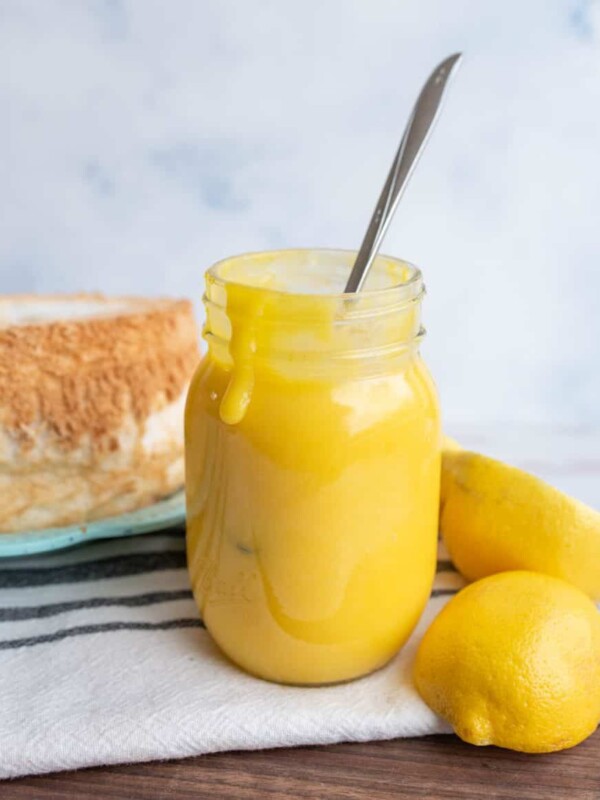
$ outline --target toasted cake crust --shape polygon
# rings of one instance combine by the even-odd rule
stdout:
[[[0,506],[0,532],[83,521],[139,507],[179,488],[183,481],[183,404],[187,386],[199,357],[197,331],[191,304],[186,300],[107,298],[101,295],[74,295],[66,296],[0,296],[0,486],[4,498]]]

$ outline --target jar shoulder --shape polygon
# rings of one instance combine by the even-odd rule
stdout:
[[[387,416],[439,416],[439,401],[434,379],[421,356],[417,355],[394,367],[366,374],[360,371],[296,378],[289,372],[282,373],[271,369],[256,369],[252,381],[252,395],[247,414],[246,424],[262,424],[266,418],[272,423],[287,417],[302,418],[309,423],[326,417],[330,424],[335,424],[334,418],[338,414],[341,424],[345,415],[351,412],[367,417],[383,419]],[[191,382],[187,402],[187,415],[196,415],[203,410],[218,417],[220,404],[227,390],[232,374],[207,354],[199,364]]]

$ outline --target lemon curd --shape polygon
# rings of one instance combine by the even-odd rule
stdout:
[[[387,662],[408,638],[428,598],[435,570],[441,439],[436,389],[419,354],[422,281],[419,270],[394,258],[378,257],[364,292],[354,295],[340,295],[354,258],[353,252],[300,250],[247,255],[220,262],[207,273],[205,338],[209,348],[191,383],[186,410],[187,551],[194,596],[207,629],[228,657],[250,673],[270,680],[298,684],[318,684],[347,680],[371,672]]]

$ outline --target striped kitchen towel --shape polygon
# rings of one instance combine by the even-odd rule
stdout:
[[[416,644],[426,625],[463,582],[445,556],[441,556],[432,597],[417,631],[398,657],[384,669],[357,682],[324,688],[281,687],[247,676],[222,657],[200,621],[188,584],[182,529],[117,540],[96,542],[58,554],[0,561],[0,777],[5,777],[113,763],[173,758],[230,749],[249,749],[421,735],[448,730],[419,699],[410,680],[410,666]]]

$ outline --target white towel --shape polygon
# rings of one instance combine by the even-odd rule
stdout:
[[[359,681],[325,688],[294,688],[275,685],[248,676],[224,659],[201,624],[190,593],[185,561],[183,530],[95,543],[65,553],[0,562],[0,777],[6,777],[104,764],[184,757],[214,751],[382,739],[447,731],[447,727],[423,704],[413,687],[409,671],[415,646],[425,626],[463,582],[447,560],[441,560],[432,598],[417,631],[398,657],[384,669]]]
[[[424,705],[414,690],[410,674],[414,652],[425,627],[463,582],[442,553],[431,601],[410,641],[388,667],[359,681],[326,688],[292,688],[267,683],[244,674],[221,655],[202,626],[189,591],[182,530],[99,543],[53,555],[0,562],[0,777],[6,777],[95,765],[182,757],[215,751],[381,739],[446,732],[449,728]],[[594,504],[598,499],[598,436],[549,435],[538,431],[533,439],[501,428],[497,451],[506,456],[507,441],[526,466],[532,453],[551,452],[554,460],[535,462],[536,470]],[[494,452],[484,438],[482,445]]]

